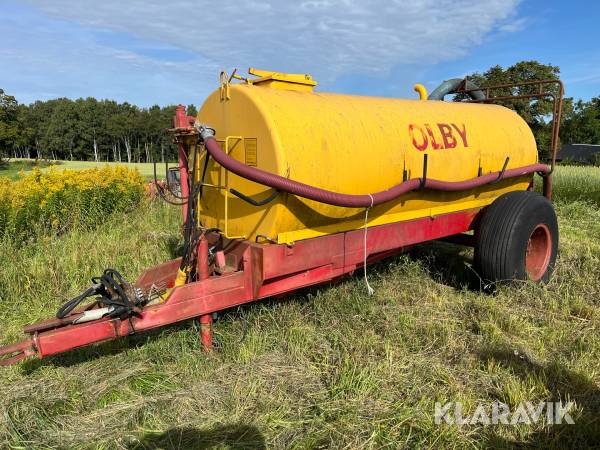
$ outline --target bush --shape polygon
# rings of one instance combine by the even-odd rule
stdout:
[[[19,239],[43,233],[60,233],[76,225],[93,226],[115,211],[127,210],[137,205],[143,199],[143,179],[139,173],[120,166],[112,167],[107,166],[101,169],[76,170],[63,170],[51,169],[43,174],[38,168],[26,175],[21,174],[18,180],[12,181],[7,178],[0,178],[0,236],[9,236]]]

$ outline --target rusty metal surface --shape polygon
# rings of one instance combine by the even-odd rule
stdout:
[[[0,366],[6,366],[18,363],[20,361],[36,354],[36,350],[34,344],[34,340],[30,338],[18,343],[13,344],[2,347],[0,347]]]

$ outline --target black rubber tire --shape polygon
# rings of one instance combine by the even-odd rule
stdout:
[[[483,215],[476,230],[475,263],[476,268],[483,279],[487,282],[496,282],[530,279],[526,267],[526,256],[529,240],[533,232],[541,225],[545,225],[550,233],[551,250],[549,262],[546,270],[537,281],[543,283],[548,281],[554,268],[557,253],[559,236],[557,219],[553,206],[549,200],[537,193],[530,191],[514,191],[498,197],[490,206],[483,210]]]

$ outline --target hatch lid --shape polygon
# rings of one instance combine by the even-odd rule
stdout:
[[[248,80],[249,84],[259,85],[272,88],[281,89],[303,91],[312,91],[317,84],[310,74],[292,74],[267,71],[254,68],[249,68],[247,73],[259,77],[257,78]]]

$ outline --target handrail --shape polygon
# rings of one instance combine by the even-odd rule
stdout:
[[[460,88],[455,93],[463,93],[467,94],[473,91],[485,91],[485,99],[479,100],[466,100],[466,102],[475,103],[489,103],[495,101],[506,101],[524,99],[544,98],[548,97],[552,99],[553,104],[552,111],[552,129],[550,149],[551,150],[550,161],[550,171],[543,176],[544,181],[543,188],[544,194],[548,199],[552,199],[552,174],[554,171],[558,149],[560,125],[563,104],[564,92],[564,83],[560,80],[548,79],[537,81],[528,81],[516,83],[509,83],[480,87],[476,89],[468,89]],[[536,85],[539,87],[538,92],[527,94],[492,96],[491,92],[499,89],[516,88]],[[548,91],[543,88],[549,85],[558,85],[558,93]],[[468,78],[465,78],[464,87]]]

